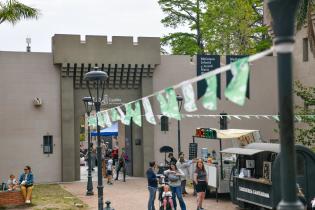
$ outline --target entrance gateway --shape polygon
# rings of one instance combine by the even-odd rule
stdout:
[[[86,73],[92,70],[94,66],[98,66],[101,71],[105,71],[109,76],[105,90],[105,94],[110,98],[120,98],[123,103],[138,99],[153,92],[153,87],[152,78],[155,67],[160,64],[161,59],[160,52],[160,39],[156,38],[138,37],[138,43],[133,43],[133,37],[112,37],[112,43],[107,43],[107,36],[86,36],[84,43],[80,39],[80,35],[69,35],[55,34],[52,40],[53,63],[59,67],[61,74],[61,121],[62,153],[62,181],[69,181],[80,180],[80,117],[85,114],[84,106],[82,102],[83,97],[88,96],[88,92],[84,77]],[[153,147],[154,131],[153,127],[149,126],[148,122],[144,121],[141,128],[133,124],[125,127],[125,133],[126,149],[129,153],[132,161],[132,176],[143,176],[145,171],[146,163],[154,158],[154,151]],[[111,103],[105,103],[102,109],[112,107]]]

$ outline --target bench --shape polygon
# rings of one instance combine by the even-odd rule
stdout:
[[[7,191],[3,192],[4,191],[0,191],[0,207],[5,206],[16,206],[25,205],[25,202],[22,193],[19,191],[15,191],[11,192]]]

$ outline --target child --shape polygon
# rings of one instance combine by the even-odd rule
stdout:
[[[16,190],[17,187],[18,189],[18,184],[16,180],[14,175],[12,174],[11,174],[7,183],[8,187],[8,191],[12,191]]]
[[[107,184],[112,185],[112,181],[110,180],[112,180],[113,162],[112,155],[110,155],[108,160],[107,162],[107,166],[106,164],[107,168],[107,177],[108,179]]]
[[[168,185],[165,185],[163,190],[164,190],[162,194],[163,204],[164,210],[166,210],[167,206],[167,202],[169,202],[170,205],[172,210],[174,210],[174,207],[172,197],[172,192],[170,190]]]

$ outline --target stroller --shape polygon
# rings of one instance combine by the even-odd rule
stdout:
[[[165,182],[165,177],[161,176],[159,178],[158,196],[159,204],[159,210],[164,210],[163,202],[162,193],[163,195],[164,190],[164,186],[169,184]],[[166,206],[166,209],[165,210],[170,210],[172,209],[170,204],[169,199]],[[172,199],[172,197],[167,198],[170,199]]]

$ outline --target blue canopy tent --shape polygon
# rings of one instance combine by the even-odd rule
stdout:
[[[113,123],[111,127],[105,128],[101,130],[100,131],[100,136],[118,136],[118,122],[114,122],[116,123]],[[97,131],[93,131],[92,133],[91,131],[91,136],[97,136]]]

